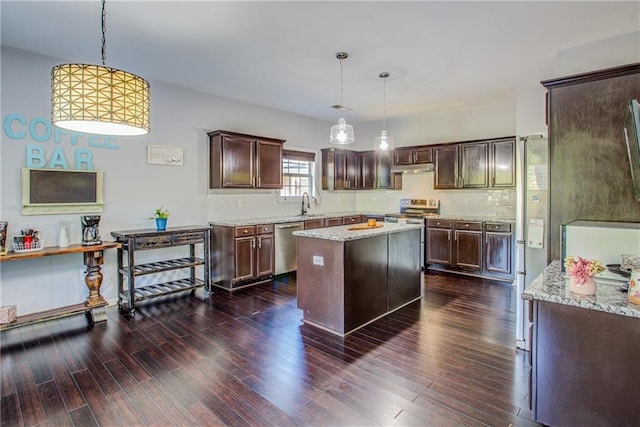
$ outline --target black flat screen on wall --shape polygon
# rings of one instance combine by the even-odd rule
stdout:
[[[72,172],[53,170],[30,170],[30,203],[34,204],[67,203],[95,203],[97,199],[96,191],[97,177],[95,172]]]
[[[103,208],[103,172],[97,171],[50,169],[33,169],[23,168],[22,173],[22,196],[23,214],[91,213],[102,212]]]

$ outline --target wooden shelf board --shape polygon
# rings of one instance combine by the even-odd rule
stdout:
[[[96,304],[89,306],[83,303],[58,308],[39,312],[17,317],[16,321],[8,324],[4,324],[0,325],[0,331],[22,326],[33,324],[64,317],[78,314],[82,314],[95,308],[106,306],[107,302],[105,301],[104,303]]]

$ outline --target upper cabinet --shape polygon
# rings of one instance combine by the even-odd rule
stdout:
[[[360,153],[361,178],[360,185],[360,189],[399,189],[397,186],[396,174],[391,174],[392,158],[392,152],[386,152],[366,151]]]
[[[488,187],[488,143],[467,143],[460,145],[460,167],[459,188],[484,188]]]
[[[358,152],[348,150],[333,148],[321,149],[322,157],[322,190],[335,190],[360,189],[360,157]]]
[[[284,140],[242,134],[220,130],[208,133],[210,140],[210,155],[209,188],[253,188],[276,189],[282,188],[282,157]]]
[[[444,145],[434,147],[434,153],[435,173],[434,188],[439,189],[476,188],[490,188],[511,187],[515,186],[515,137],[509,137],[492,140],[486,140]]]
[[[391,174],[392,153],[388,152],[362,151],[364,152],[353,151],[336,148],[321,149],[322,157],[322,190],[393,189],[402,189],[401,174]]]
[[[490,144],[490,160],[491,182],[491,187],[512,187],[516,185],[515,180],[515,138],[506,139],[493,141]]]
[[[434,148],[435,177],[434,182],[434,189],[451,189],[458,188],[458,150],[459,152],[458,145],[447,145]]]
[[[409,165],[429,163],[433,162],[433,146],[418,146],[416,147],[408,147],[398,148],[393,151],[393,162],[395,166],[405,165]]]

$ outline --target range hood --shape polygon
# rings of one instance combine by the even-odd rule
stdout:
[[[391,166],[391,173],[422,173],[433,172],[435,168],[433,163],[422,163],[424,164],[404,165]]]

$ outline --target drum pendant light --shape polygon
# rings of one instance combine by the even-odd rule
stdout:
[[[54,126],[77,132],[106,135],[125,136],[137,136],[149,133],[150,85],[146,80],[134,74],[105,66],[106,52],[105,0],[102,0],[102,66],[98,65],[72,63],[56,65],[51,72],[51,121]]]
[[[330,138],[329,142],[332,144],[341,145],[351,144],[355,141],[354,130],[352,125],[347,124],[344,118],[340,118],[337,125],[333,125],[330,132]],[[342,111],[349,111],[351,108],[343,106],[343,71],[342,60],[348,58],[348,53],[344,52],[338,52],[335,57],[340,61],[341,77],[341,95],[340,104],[333,105],[332,108]]]
[[[386,127],[386,79],[391,75],[387,72],[381,72],[379,76],[383,81],[383,126],[381,131],[380,136],[376,137],[374,144],[374,149],[378,151],[390,151],[394,149],[394,138],[387,134]]]

